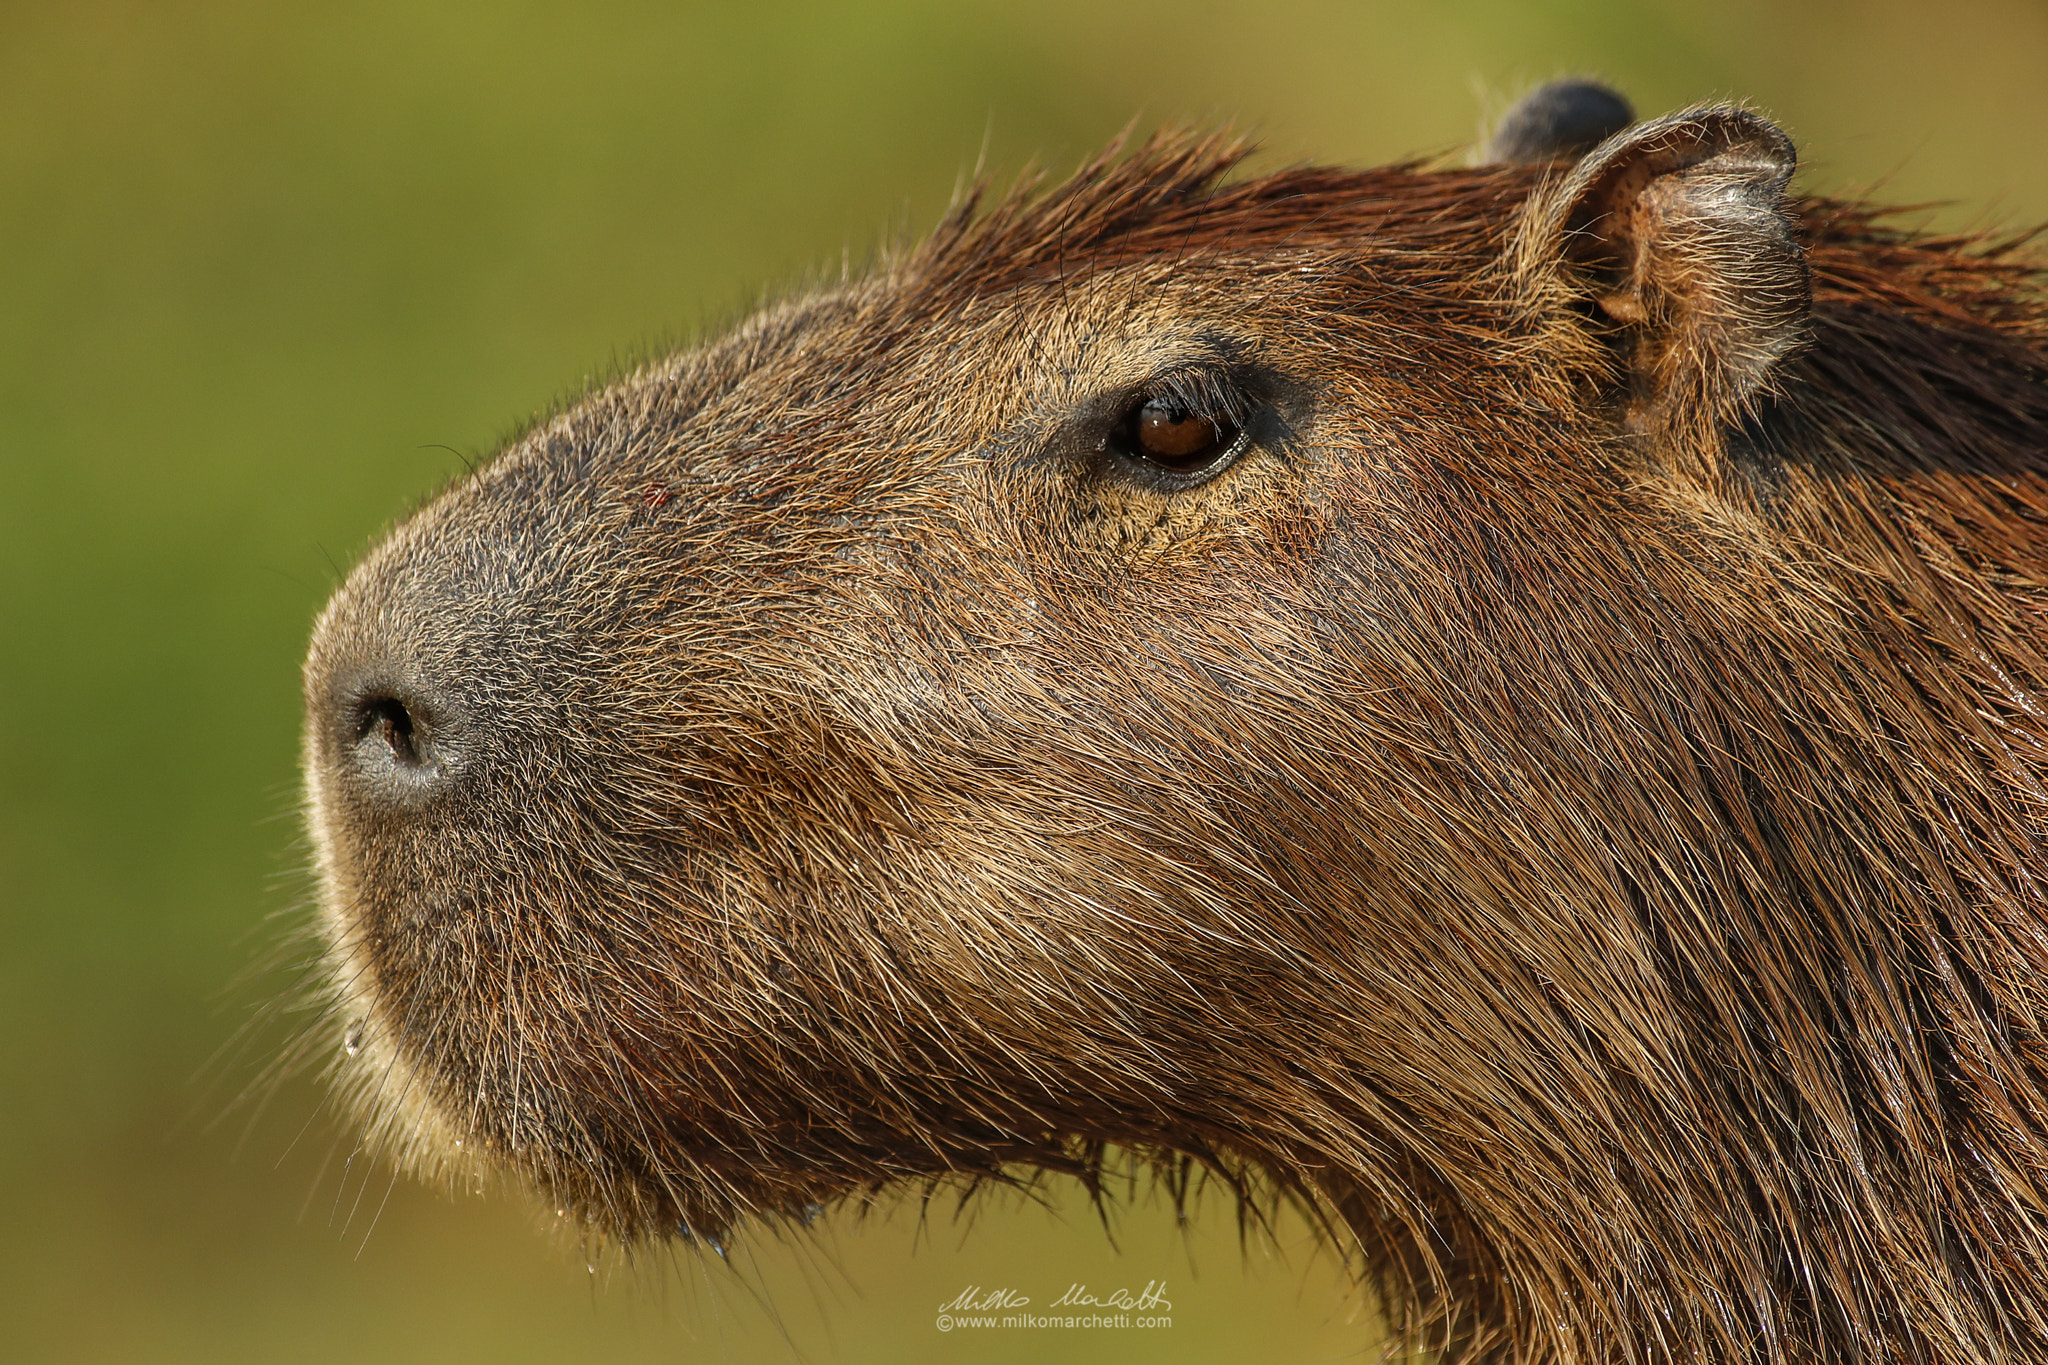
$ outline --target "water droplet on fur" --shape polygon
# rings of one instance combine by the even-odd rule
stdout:
[[[343,1044],[346,1055],[351,1058],[358,1056],[363,1047],[366,1031],[365,1021],[357,1020],[351,1023],[344,1036]]]
[[[725,1244],[719,1239],[706,1237],[706,1243],[722,1260],[728,1256],[728,1250]]]
[[[695,1233],[687,1222],[679,1222],[675,1229],[675,1236],[686,1245],[694,1245],[696,1241]]]
[[[815,1224],[823,1212],[823,1205],[816,1203],[810,1203],[803,1206],[798,1213],[798,1220],[801,1226],[808,1228]]]

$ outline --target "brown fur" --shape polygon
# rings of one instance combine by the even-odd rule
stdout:
[[[584,398],[409,520],[353,574],[322,620],[308,669],[308,774],[332,954],[364,1111],[402,1161],[422,1170],[515,1170],[587,1222],[631,1240],[728,1226],[911,1180],[1095,1167],[1112,1146],[1297,1190],[1356,1237],[1408,1333],[1457,1357],[1521,1360],[2048,1360],[2048,1041],[2042,1031],[2048,568],[2048,317],[2029,265],[1999,245],[1915,236],[1852,204],[1778,198],[1780,137],[1749,115],[1703,110],[1614,161],[1563,167],[1301,169],[1224,184],[1237,144],[1164,138],[1054,188],[956,212],[925,245]],[[1217,478],[1169,490],[1105,459],[1097,443],[1123,403],[1165,382],[1241,418],[1253,446]],[[366,708],[392,698],[418,728],[399,773]],[[1759,207],[1721,219],[1727,184]]]

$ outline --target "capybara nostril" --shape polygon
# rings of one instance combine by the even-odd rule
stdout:
[[[362,699],[356,704],[354,728],[358,746],[367,740],[380,741],[391,762],[403,769],[416,769],[428,766],[430,737],[403,700],[395,696],[373,695]]]
[[[381,681],[336,688],[329,742],[337,767],[354,779],[348,784],[374,805],[415,806],[444,789],[454,776],[463,749],[459,741],[464,728],[455,720],[456,709],[432,688]]]

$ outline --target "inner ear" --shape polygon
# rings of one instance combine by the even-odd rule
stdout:
[[[1515,263],[1524,288],[1548,305],[1562,296],[1609,325],[1631,385],[1630,417],[1638,426],[1719,425],[1742,415],[1767,388],[1776,365],[1805,337],[1809,303],[1808,270],[1784,194],[1797,160],[1792,142],[1774,124],[1732,105],[1688,111],[1624,130],[1585,155],[1565,178],[1531,197]]]

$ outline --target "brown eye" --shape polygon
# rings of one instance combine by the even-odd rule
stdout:
[[[1123,422],[1123,443],[1129,455],[1170,474],[1191,475],[1204,471],[1231,453],[1239,439],[1239,429],[1226,413],[1196,411],[1177,398],[1155,397],[1146,399],[1132,409]]]

